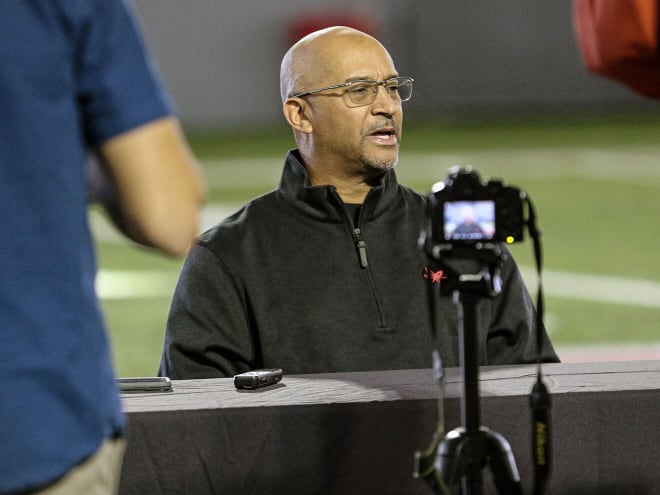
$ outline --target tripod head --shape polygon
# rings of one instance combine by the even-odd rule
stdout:
[[[428,197],[426,215],[419,240],[419,247],[427,256],[434,267],[443,271],[443,282],[440,289],[442,295],[450,295],[456,290],[476,292],[488,297],[495,297],[502,292],[501,267],[509,253],[502,246],[523,240],[524,226],[523,206],[527,198],[526,193],[499,180],[482,181],[479,174],[470,167],[452,167],[444,181],[434,184]]]
[[[503,249],[502,245],[490,242],[485,243],[479,242],[471,245],[440,244],[433,247],[429,255],[431,267],[442,270],[443,279],[440,285],[440,295],[445,296],[453,295],[457,291],[468,291],[486,297],[497,297],[502,291],[502,264],[509,256],[507,251]]]

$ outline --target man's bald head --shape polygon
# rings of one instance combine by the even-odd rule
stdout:
[[[343,26],[335,26],[311,33],[298,41],[287,51],[281,63],[280,80],[281,97],[283,102],[293,94],[314,89],[320,86],[342,82],[332,80],[332,76],[336,71],[336,64],[340,61],[342,54],[347,53],[350,48],[361,46],[373,45],[372,49],[381,50],[390,56],[380,42],[371,36],[358,30]]]

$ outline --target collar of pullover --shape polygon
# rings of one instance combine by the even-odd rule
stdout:
[[[312,186],[308,174],[300,156],[298,150],[292,150],[287,155],[282,176],[278,189],[278,193],[282,194],[288,202],[298,209],[304,210],[305,214],[324,219],[339,222],[344,220],[341,212],[342,204],[334,186],[328,185]],[[398,184],[394,170],[390,169],[381,176],[377,185],[373,187],[367,196],[363,205],[363,216],[367,221],[376,217],[386,210],[396,196]]]

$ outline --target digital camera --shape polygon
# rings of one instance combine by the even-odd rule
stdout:
[[[492,180],[484,183],[477,172],[470,167],[451,167],[444,182],[435,183],[429,196],[428,212],[430,223],[430,240],[435,244],[469,245],[481,242],[503,242],[509,244],[523,240],[524,227],[523,206],[526,196],[524,192],[514,187],[504,185],[502,181]]]

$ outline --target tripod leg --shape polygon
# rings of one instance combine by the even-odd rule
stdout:
[[[463,451],[466,441],[463,428],[457,428],[447,433],[443,441],[439,443],[435,465],[435,469],[439,477],[444,480],[448,492],[454,494],[459,492],[461,480],[464,473],[463,456]]]
[[[487,461],[487,447],[482,433],[478,431],[472,434],[466,433],[465,428],[459,427],[449,432],[439,446],[435,465],[436,471],[441,478],[445,480],[446,485],[452,494],[473,495],[481,495],[483,487],[482,471]]]
[[[512,450],[506,439],[498,433],[483,428],[484,434],[486,435],[488,447],[488,455],[490,459],[490,467],[494,477],[495,484],[500,494],[523,495],[523,493],[519,475]]]

